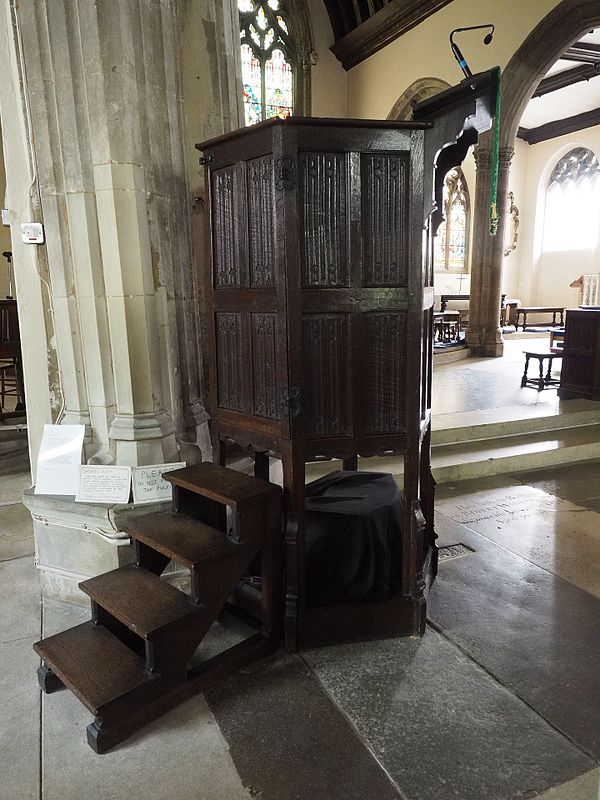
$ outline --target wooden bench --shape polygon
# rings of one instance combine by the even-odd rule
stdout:
[[[534,323],[538,326],[542,325],[556,327],[564,327],[564,307],[554,307],[542,306],[540,307],[519,307],[516,309],[515,328],[518,329],[522,315],[522,321],[521,326],[524,331],[526,327],[528,315],[535,314],[535,315],[544,314],[552,314],[552,322],[540,322]],[[559,321],[556,320],[558,315]]]

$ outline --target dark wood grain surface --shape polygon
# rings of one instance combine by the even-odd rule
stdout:
[[[93,714],[97,714],[101,707],[148,681],[150,677],[146,671],[144,661],[105,628],[87,622],[36,643],[34,648],[41,658],[52,664],[52,669],[64,683]]]
[[[80,588],[100,606],[144,639],[149,639],[164,627],[179,621],[186,617],[192,618],[201,614],[200,610],[194,606],[186,595],[150,572],[133,565],[129,565],[90,579],[79,584]]]
[[[224,556],[233,551],[236,545],[229,541],[223,533],[190,517],[170,512],[156,512],[134,518],[124,528],[133,538],[192,570],[200,562]]]

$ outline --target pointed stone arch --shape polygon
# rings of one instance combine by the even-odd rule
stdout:
[[[508,190],[508,179],[515,137],[524,110],[539,82],[550,67],[566,49],[588,31],[600,25],[600,6],[596,0],[563,0],[544,17],[529,34],[512,56],[503,73],[502,85],[500,137],[500,159],[498,181],[498,197],[505,197]],[[500,215],[497,236],[490,236],[488,225],[488,200],[491,175],[491,156],[493,135],[491,131],[481,136],[476,151],[477,177],[475,201],[470,312],[470,323],[467,341],[474,355],[499,356],[503,354],[503,340],[499,325],[499,316],[504,250],[504,215]]]
[[[412,112],[415,104],[429,98],[450,87],[450,84],[443,80],[435,77],[426,77],[414,81],[400,96],[388,114],[387,119],[400,121],[412,119]]]

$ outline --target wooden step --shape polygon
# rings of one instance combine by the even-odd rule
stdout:
[[[34,644],[34,649],[60,679],[95,716],[107,704],[152,680],[152,676],[145,671],[144,661],[105,628],[87,622]]]
[[[196,607],[186,595],[147,570],[133,565],[129,565],[81,582],[78,586],[100,606],[138,635],[147,640],[151,639],[162,630],[184,620],[192,627],[202,615],[202,610]]]
[[[266,481],[209,462],[205,462],[196,465],[164,473],[163,478],[176,486],[223,504],[236,508],[252,502],[273,492],[279,491],[278,487]]]
[[[225,534],[186,515],[173,512],[156,512],[134,518],[123,528],[131,537],[183,565],[191,570],[195,569],[199,563],[227,556],[234,551],[238,545],[230,541]]]

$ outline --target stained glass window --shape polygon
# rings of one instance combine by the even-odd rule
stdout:
[[[453,169],[446,175],[443,192],[444,214],[444,221],[440,226],[434,241],[434,267],[435,271],[448,270],[459,272],[467,272],[468,212],[469,208],[467,188],[461,169]]]
[[[575,148],[558,161],[550,176],[546,197],[544,221],[543,250],[549,251],[595,250],[600,238],[600,215],[598,211],[600,204],[600,164],[596,155],[587,148]]]
[[[296,61],[294,46],[289,34],[289,26],[285,16],[283,0],[238,0],[240,23],[243,98],[246,126],[274,116],[286,117],[292,115],[294,103],[294,65]]]

